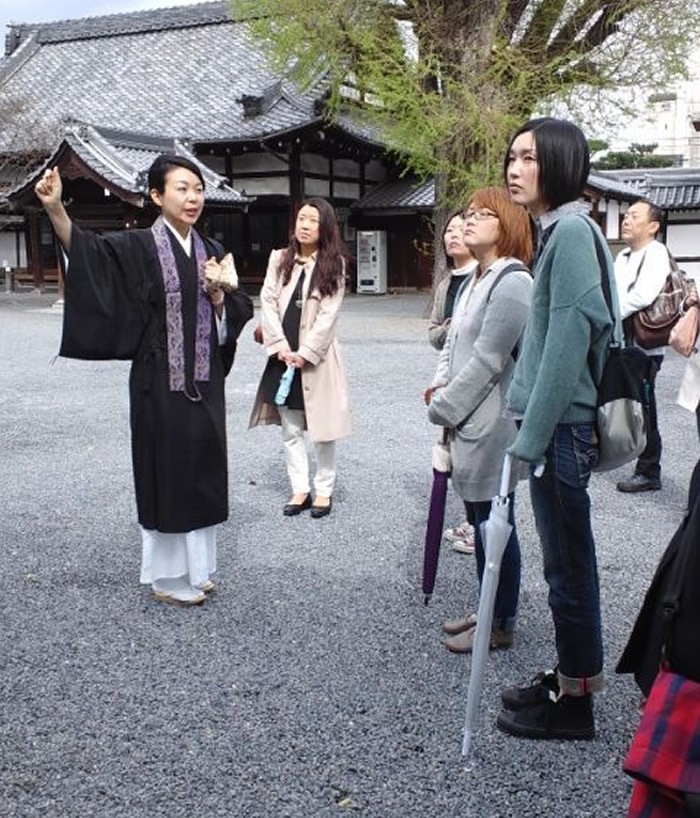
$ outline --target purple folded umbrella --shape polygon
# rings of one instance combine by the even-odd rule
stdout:
[[[442,442],[434,443],[433,452],[433,479],[425,540],[422,588],[425,603],[427,606],[434,589],[443,531],[448,483],[450,474],[449,449],[447,430],[444,430]]]

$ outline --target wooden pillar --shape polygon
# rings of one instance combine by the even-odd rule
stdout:
[[[293,229],[295,216],[304,197],[304,186],[303,173],[301,165],[301,161],[302,145],[292,141],[289,151],[289,169],[290,191],[290,205],[289,222],[290,230]]]
[[[28,262],[28,266],[31,271],[35,287],[40,288],[43,280],[43,264],[41,256],[41,251],[40,220],[41,216],[40,212],[34,209],[28,209],[25,213],[25,219],[28,226],[29,239],[28,244],[29,255]]]

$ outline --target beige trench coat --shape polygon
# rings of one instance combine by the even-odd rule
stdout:
[[[298,352],[308,362],[302,369],[301,374],[306,426],[311,440],[318,442],[332,441],[351,434],[351,414],[348,388],[339,345],[336,335],[338,314],[344,297],[344,283],[333,296],[321,296],[317,290],[308,291],[315,261],[313,257],[304,267],[305,277]],[[282,320],[303,268],[295,265],[288,283],[284,285],[276,272],[284,250],[272,250],[260,296],[262,317],[263,343],[268,356],[275,355],[288,345],[282,327]],[[259,385],[248,427],[280,423],[280,417],[276,407],[266,402]]]

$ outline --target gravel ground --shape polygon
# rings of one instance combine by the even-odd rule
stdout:
[[[0,299],[0,545],[3,592],[0,604],[0,813],[9,818],[153,818],[160,816],[332,818],[349,814],[372,818],[466,818],[624,816],[631,787],[620,766],[635,726],[639,696],[630,678],[614,676],[614,668],[660,554],[680,520],[690,473],[699,453],[693,417],[673,404],[684,361],[670,354],[658,379],[658,393],[664,449],[664,491],[629,497],[614,491],[622,472],[594,476],[591,487],[603,599],[608,690],[596,700],[598,737],[590,743],[533,742],[506,737],[495,729],[499,690],[553,664],[553,636],[527,488],[518,490],[518,516],[524,566],[516,646],[490,657],[475,758],[465,765],[460,750],[469,659],[451,655],[441,647],[440,623],[476,599],[474,559],[443,549],[433,601],[424,607],[419,587],[430,480],[430,445],[437,435],[427,422],[421,396],[437,358],[426,340],[426,295],[348,296],[340,325],[354,402],[356,434],[339,445],[339,477],[333,514],[321,520],[281,517],[287,491],[278,429],[246,427],[263,359],[248,327],[227,385],[231,514],[219,537],[220,591],[201,608],[183,609],[156,603],[138,583],[140,546],[130,472],[127,390],[128,364],[54,360],[62,321],[49,296],[1,294]],[[449,495],[448,524],[462,521],[458,499]]]

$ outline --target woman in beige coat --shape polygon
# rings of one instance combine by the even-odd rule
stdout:
[[[335,441],[350,434],[351,424],[348,389],[337,336],[337,320],[345,289],[345,248],[341,239],[333,208],[322,198],[312,198],[304,202],[298,213],[291,242],[287,249],[272,251],[261,295],[263,345],[268,355],[268,362],[260,382],[249,426],[281,424],[287,470],[293,495],[284,507],[284,516],[293,516],[310,507],[312,517],[320,518],[330,513],[336,473]],[[314,482],[315,498],[311,500],[308,461],[304,435],[305,429],[314,445],[317,466]],[[285,399],[277,390],[286,371],[293,377]]]

